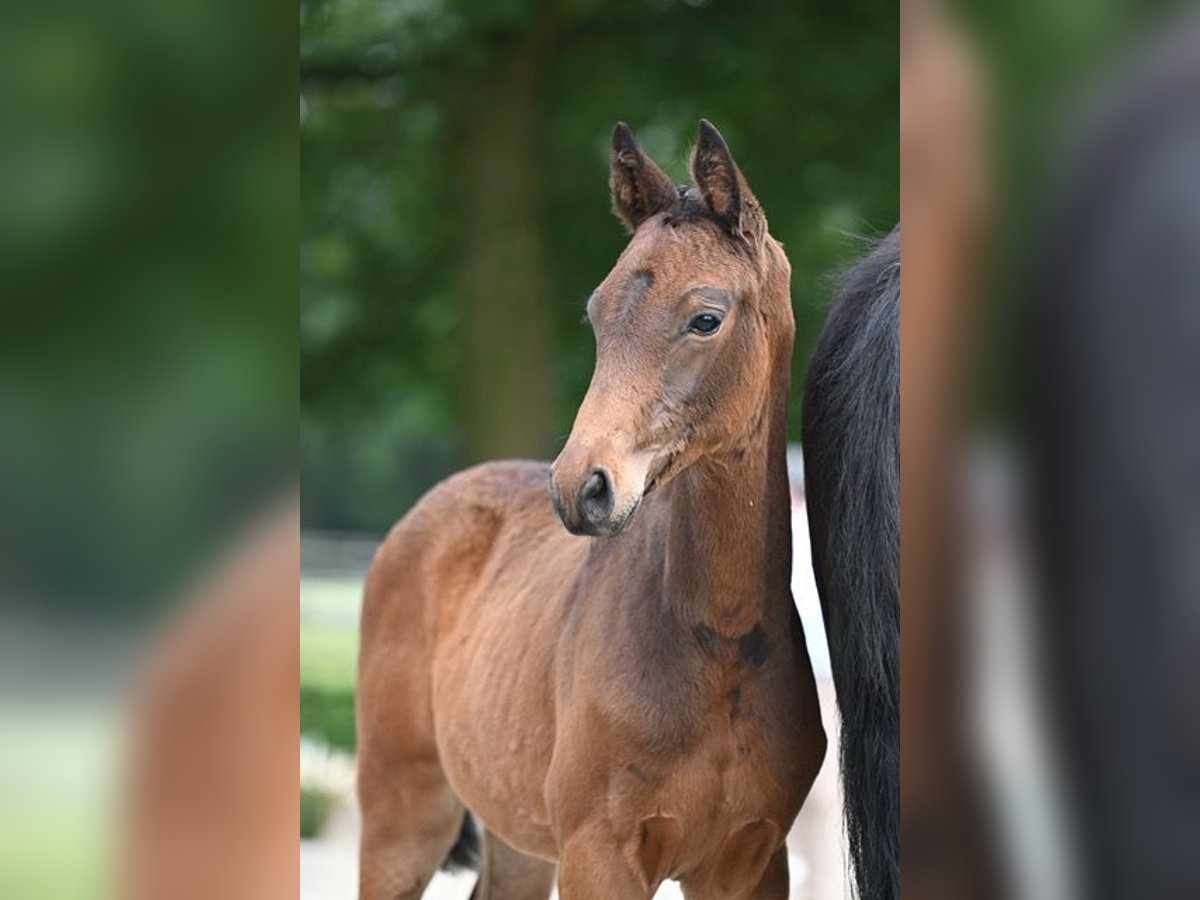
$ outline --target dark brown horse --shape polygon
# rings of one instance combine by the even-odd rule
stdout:
[[[619,124],[612,139],[611,182],[614,209],[633,234],[629,244],[587,305],[597,344],[596,370],[568,441],[556,463],[498,462],[460,473],[432,490],[393,530],[374,561],[365,593],[359,675],[359,792],[362,810],[361,898],[418,898],[459,835],[467,809],[487,828],[477,898],[546,898],[556,877],[563,900],[649,898],[664,879],[677,879],[689,898],[787,898],[789,885],[785,838],[823,760],[825,739],[803,633],[790,593],[791,544],[786,425],[794,328],[787,259],[719,132],[703,121],[691,164],[694,186],[678,189]]]

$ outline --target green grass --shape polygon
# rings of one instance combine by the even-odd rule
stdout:
[[[330,580],[307,578],[301,580],[300,603],[301,611],[300,652],[301,660],[300,679],[302,685],[330,689],[352,688],[354,684],[358,642],[358,614],[361,597],[361,584],[354,580]]]
[[[300,716],[302,733],[319,738],[331,747],[353,751],[355,738],[353,702],[358,642],[358,615],[361,599],[361,583],[356,580],[340,580],[305,578],[301,580],[300,681]]]
[[[37,706],[0,705],[0,849],[0,897],[75,900],[107,895],[113,847],[114,790],[121,720],[117,705],[98,700],[87,703]]]
[[[356,633],[327,629],[300,629],[300,652],[301,656],[300,685],[327,689],[350,688],[354,687],[358,640]]]

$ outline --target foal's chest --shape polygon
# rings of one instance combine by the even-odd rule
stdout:
[[[626,858],[650,886],[666,878],[703,883],[718,881],[730,891],[757,883],[769,859],[781,845],[809,787],[793,770],[793,761],[772,755],[773,741],[762,734],[735,728],[714,729],[712,734],[662,773],[652,773],[636,763],[628,764],[612,796],[624,796],[618,821]]]
[[[624,844],[639,847],[646,842],[664,845],[666,877],[677,877],[723,858],[725,868],[750,865],[780,844],[805,798],[825,745],[819,717],[802,726],[809,713],[798,708],[790,698],[775,700],[760,685],[735,683],[721,686],[700,717],[695,717],[668,742],[620,741],[618,728],[605,737],[612,740],[607,806]]]

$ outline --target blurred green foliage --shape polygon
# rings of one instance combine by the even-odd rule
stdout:
[[[300,734],[321,740],[328,748],[353,752],[356,745],[356,735],[353,688],[322,688],[302,683],[300,687]]]
[[[296,269],[298,152],[295,118],[294,24],[262,4],[54,0],[0,7],[0,424],[0,608],[16,606],[42,617],[86,618],[88,625],[148,615],[228,539],[229,532],[295,476],[297,420]]]
[[[300,734],[316,739],[330,748],[353,752],[355,744],[354,690],[358,649],[358,617],[363,584],[357,580],[334,580],[302,576],[300,583],[300,627],[299,642]]]
[[[336,798],[332,792],[318,788],[301,786],[300,791],[300,839],[310,839],[318,837],[321,833],[333,809]]]
[[[614,122],[628,120],[646,149],[680,182],[699,117],[714,120],[729,142],[791,258],[798,334],[795,368],[799,378],[838,269],[862,250],[860,237],[884,234],[898,218],[898,8],[866,1],[794,3],[789,0],[564,0],[305,0],[301,4],[301,457],[306,528],[386,530],[432,482],[467,463],[504,456],[553,457],[569,427],[594,362],[591,333],[580,321],[585,299],[615,261],[626,238],[608,211],[607,152]],[[799,401],[793,398],[793,436],[798,435]]]
[[[993,185],[992,243],[986,271],[979,281],[979,332],[988,338],[978,342],[974,359],[974,415],[992,428],[1010,422],[1022,407],[1020,370],[1025,366],[1028,283],[1048,213],[1060,199],[1059,190],[1069,165],[1063,153],[1074,144],[1106,87],[1142,44],[1189,7],[1187,0],[1110,0],[1104,3],[1081,3],[1076,0],[961,0],[953,6],[968,35],[986,87],[984,99]]]

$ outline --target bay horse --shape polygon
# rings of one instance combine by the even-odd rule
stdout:
[[[358,687],[358,789],[362,815],[360,898],[419,898],[473,813],[485,828],[477,900],[541,900],[556,885],[563,900],[650,898],[664,879],[678,880],[687,898],[786,898],[790,887],[785,839],[823,761],[826,745],[804,633],[790,593],[792,551],[786,432],[794,328],[788,260],[720,133],[704,120],[689,164],[694,185],[678,188],[619,123],[611,139],[610,184],[614,210],[633,236],[587,305],[598,351],[593,377],[565,446],[554,463],[490,463],[457,474],[431,490],[387,536],[368,574],[362,613]]]

